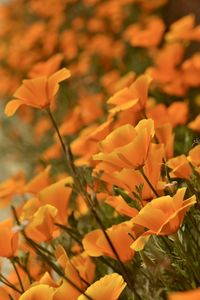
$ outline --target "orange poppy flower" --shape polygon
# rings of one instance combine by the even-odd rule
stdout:
[[[200,298],[200,288],[198,288],[193,290],[181,292],[173,292],[169,294],[168,299],[169,300],[199,300]]]
[[[130,246],[132,243],[132,239],[129,235],[128,233],[130,233],[134,236],[135,236],[135,232],[131,227],[129,222],[124,222],[117,225],[114,225],[106,230],[106,231],[112,242],[120,258],[123,262],[131,260],[134,254],[131,250]],[[102,231],[103,230],[98,229],[92,231],[87,234],[86,235],[83,240],[83,246],[87,254],[90,256],[99,257],[97,256],[105,255],[113,258],[116,259],[116,257],[106,239]]]
[[[46,204],[46,205],[42,206],[36,211],[31,219],[25,229],[27,236],[37,242],[47,241],[53,238],[53,235],[55,230],[54,221],[57,214],[57,210],[54,206]]]
[[[188,157],[187,157],[188,159],[192,164],[193,165],[197,167],[200,166],[200,144],[197,145],[189,151]],[[198,140],[197,141],[198,143]]]
[[[170,30],[166,35],[165,37],[168,42],[181,41],[189,41],[194,40],[199,41],[200,39],[200,26],[195,27],[195,16],[191,14],[189,15],[187,15],[175,22],[170,26]]]
[[[124,168],[123,170],[117,171],[112,174],[114,178],[118,180],[115,184],[124,189],[128,192],[131,197],[133,197],[132,191],[133,192],[137,193],[137,189],[136,189],[139,185],[143,186],[141,194],[142,200],[148,200],[154,198],[155,196],[151,189],[140,172],[141,171],[129,169]],[[151,143],[149,151],[148,156],[143,169],[145,174],[157,192],[162,195],[162,183],[160,177],[162,160],[164,155],[164,150],[162,144],[155,144]]]
[[[120,111],[130,110],[139,111],[145,108],[148,97],[148,91],[150,84],[152,80],[150,76],[148,75],[140,75],[129,87],[125,87],[117,92],[111,97],[108,99],[107,103],[114,106],[115,107],[110,109],[110,113],[113,114]]]
[[[43,76],[32,79],[27,80],[23,80],[22,84],[17,90],[14,95],[17,99],[12,100],[6,105],[5,112],[6,116],[12,116],[21,105],[27,105],[36,108],[44,109],[50,107],[54,100],[54,97],[58,91],[60,82],[70,77],[70,72],[65,67],[48,77],[47,76]]]
[[[89,287],[88,286],[87,290],[84,292],[93,299],[98,300],[103,300],[107,299],[112,300],[117,300],[122,292],[126,286],[126,284],[123,279],[122,276],[116,273],[112,273],[114,274],[110,274],[103,277],[99,280],[94,283]],[[87,299],[84,295],[80,295],[77,300],[87,300]]]
[[[0,222],[0,246],[1,244],[0,251],[0,256],[9,258],[14,256],[15,252],[16,252],[18,244],[18,233],[13,229],[14,227],[12,220],[13,219],[7,219],[7,220]]]
[[[153,136],[154,136],[154,124],[152,118],[147,120],[141,120],[135,128],[129,124],[124,125],[118,128],[113,131],[100,143],[100,147],[102,150],[102,152],[93,156],[93,160],[101,160],[109,163],[113,165],[118,169],[125,168],[138,168],[144,165],[147,158],[148,153],[150,144]]]
[[[78,259],[74,262],[68,258],[67,254],[62,246],[58,246],[55,253],[59,264],[63,269],[65,273],[66,277],[67,277],[78,287],[83,290],[85,289],[86,285],[82,279],[83,277],[86,281],[85,275],[88,274],[89,269],[86,271],[87,267],[87,263],[88,261],[83,259],[82,264],[83,262],[82,268],[81,266]],[[55,291],[55,294],[53,300],[58,300],[65,299],[68,294],[70,295],[70,300],[76,300],[77,298],[81,293],[80,291],[79,291],[68,282],[66,280],[62,279],[61,279],[58,287]],[[93,278],[94,274],[94,266],[92,262],[90,260],[91,264],[92,265],[89,264],[91,268],[91,275]],[[80,276],[82,275],[84,276],[82,277]]]
[[[200,113],[193,121],[188,124],[188,127],[195,131],[200,132]]]
[[[124,199],[120,196],[108,196],[105,201],[105,202],[111,206],[119,213],[123,215],[130,216],[128,217],[133,217],[137,215],[138,211],[138,210],[128,205]]]
[[[177,178],[189,179],[191,179],[190,178],[192,174],[192,170],[187,159],[185,155],[179,155],[181,156],[174,157],[167,161],[167,165],[172,171],[170,172],[170,176],[174,178],[179,177]]]
[[[48,300],[53,300],[54,290],[53,288],[45,284],[39,284],[31,287],[20,296],[19,300],[41,300],[39,299]]]
[[[143,23],[139,23],[131,25],[127,28],[124,35],[126,40],[128,40],[132,46],[137,47],[144,47],[148,48],[152,47],[156,47],[160,42],[165,29],[165,26],[163,20],[155,16],[153,17],[146,18],[144,24]]]
[[[189,59],[185,61],[184,62],[181,67],[182,70],[182,74],[184,82],[187,86],[195,87],[199,87],[200,83],[200,54],[198,53],[196,53]],[[200,26],[199,27],[200,29]]]
[[[177,190],[176,194],[172,198],[168,195],[164,196],[154,199],[143,208],[140,211],[136,217],[132,218],[133,224],[139,225],[148,229],[148,230],[141,235],[138,239],[135,240],[131,246],[132,249],[137,251],[142,250],[146,242],[151,235],[169,235],[175,233],[179,228],[183,221],[184,216],[189,207],[196,203],[196,198],[194,195],[186,200],[183,200],[185,192],[186,192],[186,188],[182,188]]]
[[[30,78],[33,78],[41,76],[49,76],[51,75],[58,70],[60,64],[63,58],[63,55],[61,54],[55,54],[55,55],[51,57],[51,58],[44,62],[40,62],[34,65],[28,74]]]

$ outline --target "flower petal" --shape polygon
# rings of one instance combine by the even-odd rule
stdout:
[[[15,114],[16,110],[22,105],[25,104],[24,101],[16,99],[15,99],[13,100],[12,100],[6,105],[4,113],[9,117]]]

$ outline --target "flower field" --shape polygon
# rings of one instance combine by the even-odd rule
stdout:
[[[0,114],[1,118],[0,139],[0,162],[1,166],[0,185],[0,300],[200,300],[200,29],[194,13],[187,14],[170,24],[166,21],[168,0],[11,0],[0,5]]]

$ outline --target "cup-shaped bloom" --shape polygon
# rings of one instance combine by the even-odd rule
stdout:
[[[145,207],[141,209],[137,216],[133,217],[132,220],[133,224],[136,224],[148,229],[148,230],[141,235],[130,247],[134,250],[140,250],[143,248],[147,238],[151,235],[169,235],[175,233],[179,228],[183,221],[184,216],[187,211],[192,205],[196,203],[196,199],[195,195],[185,200],[183,200],[185,192],[186,192],[186,188],[182,188],[177,190],[176,194],[172,197],[168,195],[157,198],[148,203]]]
[[[129,124],[124,125],[116,129],[109,134],[100,144],[102,152],[98,154],[93,156],[94,160],[99,160],[103,161],[108,162],[116,167],[116,169],[127,168],[139,168],[143,166],[147,158],[148,153],[150,144],[153,136],[154,136],[154,124],[152,119],[148,119],[146,120],[141,120],[135,128]]]
[[[114,106],[114,108],[111,108],[110,111],[111,114],[114,114],[120,111],[139,111],[145,108],[148,97],[148,92],[149,86],[152,80],[150,76],[148,75],[140,75],[129,87],[125,87],[114,94],[107,102],[109,104]]]
[[[9,258],[14,256],[16,249],[17,251],[18,241],[18,234],[14,229],[13,224],[11,219],[7,219],[7,220],[0,222],[0,256]]]
[[[39,299],[46,300],[53,300],[54,290],[53,288],[45,284],[40,284],[33,286],[27,290],[20,296],[19,300],[41,300]]]
[[[32,79],[23,80],[22,84],[16,91],[14,95],[15,99],[11,100],[6,106],[5,111],[6,116],[12,116],[21,105],[27,105],[35,108],[44,109],[50,107],[54,100],[55,95],[58,91],[60,82],[70,77],[70,72],[65,67],[48,77],[47,76],[43,76]]]
[[[128,222],[124,222],[117,225],[114,225],[106,230],[107,233],[113,245],[121,260],[125,262],[131,260],[134,254],[129,247],[132,243],[132,239],[129,235],[130,232],[135,237],[135,233],[131,226]],[[117,259],[106,239],[102,230],[98,229],[87,233],[83,240],[83,246],[88,255],[96,257],[103,255],[111,257]]]
[[[93,299],[98,300],[103,300],[107,299],[112,300],[117,300],[120,295],[126,286],[126,284],[123,279],[122,276],[116,273],[112,273],[114,274],[110,274],[103,277],[99,280],[94,283],[89,287],[88,286],[87,290],[84,292]],[[82,295],[80,295],[77,300],[87,300],[86,296]]]

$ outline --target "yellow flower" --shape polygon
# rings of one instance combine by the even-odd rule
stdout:
[[[98,300],[117,300],[120,295],[125,287],[127,285],[126,284],[123,279],[123,277],[116,273],[112,273],[114,274],[107,275],[102,278],[91,285],[85,292],[85,293],[93,299]],[[77,300],[87,300],[87,299],[84,295],[80,295]]]

